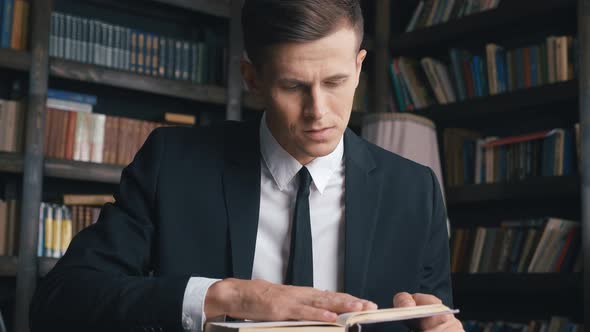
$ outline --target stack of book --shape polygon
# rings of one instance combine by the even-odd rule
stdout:
[[[466,332],[490,332],[494,331],[513,332],[583,332],[583,324],[577,324],[565,317],[553,316],[549,321],[543,320],[535,320],[531,321],[527,324],[519,323],[514,323],[502,321],[492,322],[487,322],[473,321],[471,320],[463,322],[463,326]]]
[[[9,100],[4,100],[0,99],[0,151],[11,152],[22,152],[23,148],[23,143],[24,137],[23,137],[26,109],[26,103],[21,101]]]
[[[198,84],[207,84],[224,85],[227,69],[227,49],[219,36],[207,29],[203,33],[202,40],[184,40],[113,24],[95,19],[79,17],[64,13],[54,12],[51,17],[50,48],[50,56],[63,59],[102,66],[114,69],[129,71],[152,76],[170,79],[188,81]]]
[[[57,90],[50,90],[47,104],[48,112],[46,119],[44,149],[46,156],[61,159],[122,165],[128,165],[152,130],[164,124],[155,122],[103,115],[103,114],[91,113],[97,97]]]
[[[115,201],[111,195],[64,195],[64,205],[47,203],[41,203],[39,222],[39,234],[37,252],[38,257],[51,257],[58,258],[63,256],[67,249],[73,237],[80,231],[96,222],[100,213],[100,205]]]
[[[421,0],[418,4],[406,29],[406,33],[418,29],[423,28],[442,23],[480,12],[497,8],[501,0]]]
[[[26,50],[27,48],[30,5],[29,0],[0,0],[0,48],[10,48],[16,50]]]
[[[444,156],[446,167],[446,183],[450,186],[458,186],[468,184],[479,184],[517,181],[536,176],[557,176],[572,175],[576,173],[578,160],[576,156],[577,140],[575,136],[580,132],[573,129],[556,129],[509,137],[483,137],[479,132],[456,128],[447,128],[443,134]]]
[[[453,230],[451,238],[451,272],[486,273],[505,272],[524,273],[579,272],[582,267],[582,260],[580,223],[556,218],[547,218],[546,219],[515,221],[506,221],[501,223],[500,227],[490,228],[479,227]]]
[[[437,59],[426,57],[419,60],[405,57],[394,58],[389,68],[396,102],[400,111],[409,111],[428,107],[435,104],[446,104],[473,98],[499,94],[526,88],[570,80],[575,78],[577,63],[576,57],[577,41],[571,36],[550,36],[542,44],[507,50],[497,44],[488,44],[483,54],[473,54],[466,50],[452,49],[449,52],[450,65]]]
[[[0,256],[13,256],[17,255],[19,227],[20,204],[15,200],[0,200]]]

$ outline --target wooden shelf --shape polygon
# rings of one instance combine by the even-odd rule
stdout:
[[[514,34],[514,25],[520,22],[524,22],[528,25],[536,23],[545,25],[560,13],[571,12],[574,20],[577,0],[520,0],[518,1],[502,1],[497,9],[474,14],[449,22],[393,36],[391,40],[391,50],[393,56],[405,55],[414,51],[424,49],[430,49],[436,47],[447,47],[455,41],[465,42],[466,40],[479,41],[486,32],[492,34],[494,40],[509,38]]]
[[[193,11],[207,14],[226,18],[230,18],[230,5],[231,5],[229,0],[153,0],[153,1],[181,8],[187,9]]]
[[[46,158],[44,162],[44,176],[66,179],[96,182],[111,184],[118,184],[124,166],[106,164],[102,164],[69,160]],[[23,155],[19,153],[0,152],[0,172],[19,173],[23,173]]]
[[[562,82],[524,89],[502,94],[484,97],[479,97],[460,102],[443,105],[437,105],[414,111],[415,114],[427,117],[437,122],[452,123],[458,120],[475,120],[483,118],[493,114],[506,113],[513,113],[521,110],[570,100],[575,102],[579,92],[579,84],[577,79],[569,81]]]
[[[0,152],[0,172],[11,173],[22,173],[24,164],[22,154],[18,153],[8,152]]]
[[[122,166],[105,164],[67,160],[55,159],[49,158],[45,160],[44,167],[44,174],[47,176],[65,179],[88,181],[114,184],[118,184],[123,168]]]
[[[222,87],[210,85],[199,85],[184,81],[173,80],[111,69],[104,67],[59,59],[55,58],[50,58],[50,76],[55,77],[128,89],[156,94],[166,96],[186,99],[201,102],[217,104],[225,104],[227,100],[227,90]],[[245,93],[244,98],[244,107],[255,108],[260,107],[259,103],[252,97]]]
[[[0,67],[24,71],[28,71],[30,69],[32,57],[30,53],[23,51],[18,51],[4,48],[0,48]]]
[[[449,206],[496,201],[523,200],[572,197],[579,198],[580,192],[580,176],[554,176],[552,177],[534,177],[520,182],[471,185],[447,188],[446,197]]]
[[[12,277],[16,276],[17,272],[17,267],[18,257],[16,256],[0,256],[0,276],[5,277]]]
[[[576,102],[579,94],[579,81],[576,79],[570,81],[517,90],[512,92],[491,96],[474,98],[461,102],[443,105],[436,105],[423,109],[412,111],[411,113],[429,118],[438,124],[436,125],[455,124],[459,121],[484,121],[488,116],[499,114],[515,114],[515,112],[526,111],[539,107],[566,101],[571,101]],[[362,126],[362,119],[366,112],[351,112],[350,126]],[[559,109],[560,112],[564,110]]]
[[[496,294],[500,293],[513,295],[527,293],[558,293],[560,292],[573,294],[574,292],[582,290],[582,277],[581,273],[539,273],[529,274],[503,273],[477,274],[457,273],[452,275],[454,291],[457,294],[465,293],[474,294],[474,293],[483,294],[491,293]]]

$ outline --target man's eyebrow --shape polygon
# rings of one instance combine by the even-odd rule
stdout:
[[[349,77],[351,75],[342,73],[340,74],[336,74],[329,77],[324,80],[326,81],[335,81],[345,79]]]
[[[285,78],[281,78],[280,77],[279,82],[283,83],[298,84],[305,85],[309,84],[308,82],[293,78],[287,78],[289,77]],[[350,76],[349,74],[341,73],[340,74],[336,74],[328,77],[323,80],[326,81],[335,81],[339,80],[346,79]]]

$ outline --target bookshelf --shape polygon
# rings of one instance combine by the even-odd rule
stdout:
[[[49,20],[53,1],[32,0],[31,23],[32,36],[30,52],[0,49],[0,71],[4,69],[28,72],[29,78],[29,104],[26,133],[27,141],[24,154],[0,153],[0,173],[22,174],[23,201],[21,223],[19,257],[0,257],[0,276],[17,276],[15,331],[22,332],[28,331],[28,305],[38,277],[46,274],[55,264],[56,258],[36,258],[38,209],[42,194],[43,181],[47,178],[92,182],[112,185],[118,183],[122,166],[43,158],[43,134],[35,124],[45,124],[45,101],[49,78],[63,79],[73,86],[79,82],[202,103],[226,106],[223,116],[229,119],[242,119],[242,107],[257,111],[261,106],[252,96],[242,91],[239,73],[239,60],[242,50],[239,19],[240,0],[151,0],[146,2],[146,16],[167,8],[193,11],[229,20],[230,59],[228,87],[203,85],[152,77],[48,57]],[[378,0],[370,2],[371,17],[374,21],[374,31],[369,30],[364,44],[370,52],[371,91],[370,110],[384,112],[390,84],[386,69],[392,56],[438,54],[453,45],[478,45],[482,41],[511,39],[513,26],[525,21],[530,30],[540,27],[548,18],[555,18],[566,31],[575,30],[576,0],[504,0],[497,10],[477,14],[443,24],[407,33],[400,32],[407,19],[405,11],[397,11],[399,5],[412,11],[415,0]],[[535,113],[538,107],[549,104],[573,103],[577,106],[580,86],[589,86],[584,80],[575,80],[493,96],[477,98],[463,102],[430,107],[415,112],[433,119],[440,127],[458,123],[466,123],[474,127],[485,127],[491,117],[510,114],[526,116]],[[555,197],[567,197],[580,201],[580,176],[562,178],[538,178],[517,183],[464,186],[446,189],[450,216],[470,214],[463,206],[493,203],[497,206],[513,200],[550,200]],[[503,295],[502,301],[514,299],[516,293],[545,294],[550,301],[559,292],[569,295],[580,292],[582,279],[580,274],[552,274],[524,275],[506,274],[470,275],[454,274],[455,300],[468,302],[471,296],[488,296],[492,293]],[[467,317],[484,317],[492,319],[513,317],[526,320],[528,316],[509,316],[491,311],[487,316],[480,314],[488,308],[477,307],[478,301],[462,309]],[[111,6],[116,10],[128,10],[128,5],[115,0],[83,0],[89,3]],[[351,127],[361,127],[363,113],[352,112]],[[549,116],[556,118],[563,115],[563,110],[556,108]],[[500,303],[499,298],[488,301],[493,305]],[[566,311],[575,310],[574,306],[566,306]],[[152,3],[157,9],[149,9]]]
[[[514,200],[525,199],[529,200],[559,198],[570,198],[579,199],[580,191],[580,176],[556,176],[554,177],[540,177],[530,178],[519,182],[509,183],[499,183],[475,185],[467,185],[455,187],[449,187],[447,190],[447,202],[450,209],[466,204],[489,202],[495,202],[504,203],[509,200]]]
[[[561,18],[575,16],[577,0],[521,0],[517,1],[502,1],[497,9],[474,14],[455,20],[406,33],[392,33],[391,42],[392,56],[410,54],[417,51],[430,51],[434,47],[446,46],[457,42],[474,41],[484,39],[504,40],[512,36],[515,25],[522,24],[528,25],[532,28],[538,28],[549,19],[553,20]]]
[[[428,56],[439,59],[448,59],[448,49],[456,48],[482,52],[488,43],[494,43],[512,48],[527,46],[553,34],[578,35],[580,53],[584,54],[590,33],[582,34],[588,18],[578,10],[578,5],[587,7],[587,2],[572,0],[502,0],[496,9],[473,14],[443,23],[406,32],[406,27],[419,1],[415,0],[392,1],[389,8],[388,59],[379,69],[386,71],[394,57],[422,58]],[[578,79],[538,86],[446,104],[437,104],[410,112],[433,120],[437,127],[442,162],[444,167],[443,134],[444,128],[464,128],[481,132],[485,135],[507,136],[566,126],[585,121],[583,117],[589,106],[580,93],[590,86],[588,79],[582,79],[581,69]],[[506,273],[453,273],[453,281],[455,305],[462,310],[458,317],[463,320],[508,321],[526,323],[533,319],[547,319],[553,315],[565,315],[577,322],[583,322],[583,278],[582,273],[563,272],[526,274]],[[587,227],[589,209],[583,202],[589,203],[583,179],[585,174],[569,176],[536,177],[516,182],[466,185],[445,188],[448,213],[452,228],[497,227],[499,221],[550,216],[583,221],[583,227]],[[363,121],[363,114],[352,114],[351,123],[360,126]],[[376,76],[385,86],[392,91],[391,78]],[[579,68],[588,68],[587,60],[582,56]],[[588,164],[580,167],[587,171]],[[587,149],[581,153],[586,158]]]
[[[0,48],[0,67],[5,68],[23,71],[29,71],[31,64],[31,54],[27,52],[8,49]]]
[[[0,74],[6,72],[21,78],[28,77],[27,108],[25,123],[25,145],[20,153],[0,152],[0,189],[7,182],[21,202],[20,228],[18,236],[18,256],[0,257],[0,275],[16,281],[16,304],[6,312],[15,314],[6,320],[15,332],[28,332],[28,320],[29,304],[38,278],[48,273],[59,259],[38,257],[36,252],[38,233],[39,205],[43,198],[55,198],[58,191],[94,193],[108,193],[119,181],[123,166],[49,158],[43,156],[44,129],[47,124],[46,100],[48,87],[87,93],[105,94],[109,97],[118,96],[121,90],[133,97],[164,102],[172,101],[181,106],[192,105],[198,113],[201,107],[212,107],[203,111],[210,114],[205,122],[226,119],[239,120],[244,117],[243,112],[260,111],[261,103],[253,96],[243,91],[239,69],[243,46],[241,42],[241,0],[132,0],[124,2],[113,0],[29,0],[31,7],[29,18],[30,37],[28,51],[18,51],[0,48]],[[228,56],[227,79],[225,86],[208,84],[200,85],[191,82],[161,78],[84,63],[49,56],[51,12],[65,10],[68,14],[85,17],[83,7],[87,4],[102,14],[112,11],[115,18],[108,24],[122,23],[121,18],[127,15],[138,17],[138,29],[148,29],[154,20],[171,21],[176,25],[194,24],[200,28],[207,25],[227,27]],[[381,60],[388,58],[388,37],[384,13],[374,14],[377,4],[363,0],[363,6],[380,19],[380,35],[376,35],[371,23],[366,30],[366,38],[362,45],[372,53],[381,52]],[[150,108],[150,115],[137,112],[108,114],[154,121],[154,111]],[[166,24],[166,32],[175,37],[176,31]],[[98,14],[87,18],[102,19]],[[378,0],[384,4],[390,0]],[[360,115],[355,115],[355,119],[360,119]],[[372,22],[370,17],[366,22]]]

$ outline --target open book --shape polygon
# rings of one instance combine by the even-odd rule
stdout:
[[[458,312],[458,310],[453,310],[442,304],[436,304],[411,307],[384,309],[370,311],[352,312],[339,315],[335,323],[331,323],[312,321],[286,321],[264,322],[216,322],[206,323],[205,332],[309,332],[343,332],[347,331],[349,327],[360,324],[366,324],[383,322],[400,321],[446,314],[453,314]]]

